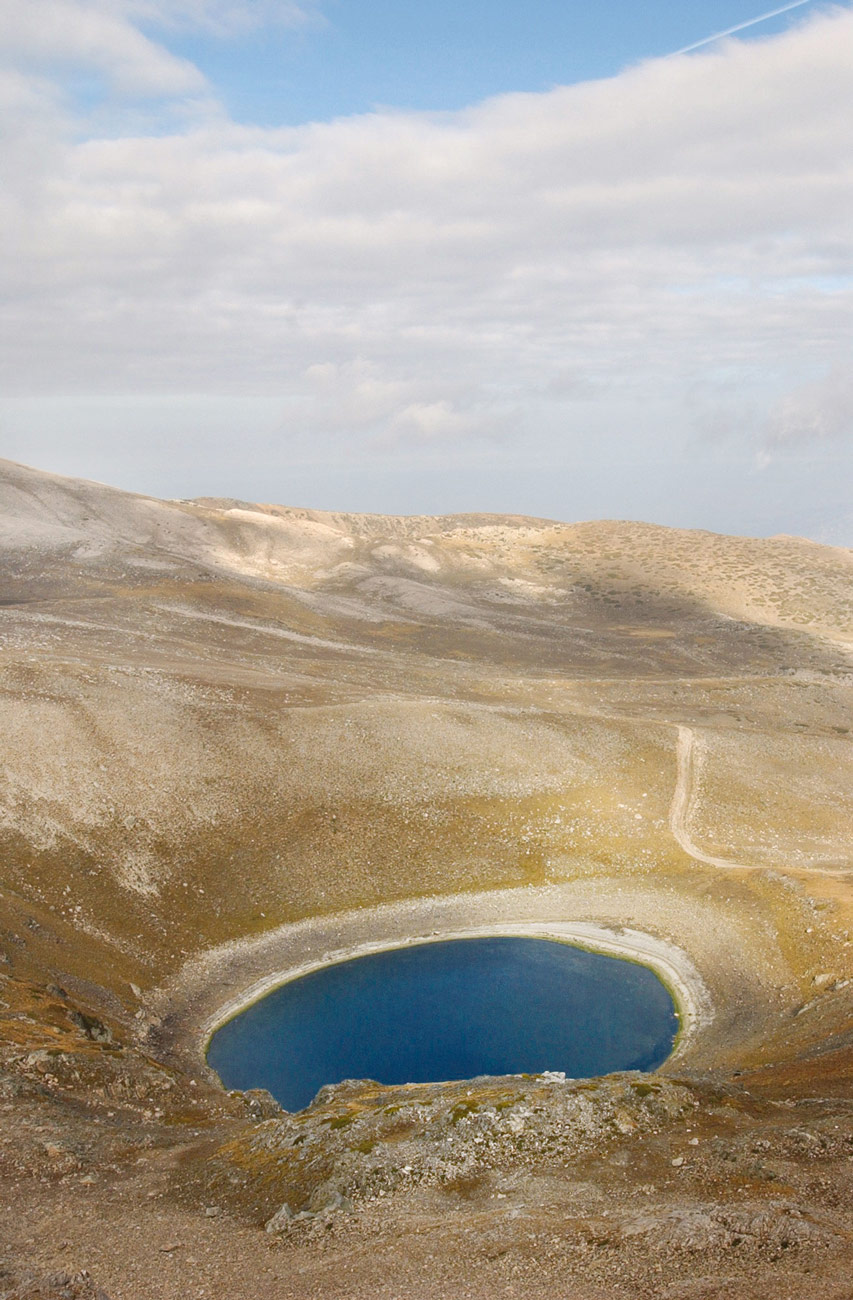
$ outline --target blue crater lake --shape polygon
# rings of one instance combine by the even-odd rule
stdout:
[[[590,1077],[618,1070],[653,1070],[669,1056],[679,1024],[671,995],[652,969],[552,940],[496,937],[432,942],[381,952],[330,965],[284,984],[222,1026],[209,1042],[208,1061],[228,1089],[267,1088],[288,1111],[307,1107],[321,1086],[348,1078],[370,1078],[385,1084],[457,1080],[483,1075],[564,1071],[569,1077]]]

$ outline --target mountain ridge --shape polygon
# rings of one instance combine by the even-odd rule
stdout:
[[[10,1207],[11,1277],[52,1214],[81,1260],[119,1295],[184,1299],[193,1265],[164,1280],[153,1276],[133,1223],[168,1254],[180,1222],[218,1261],[205,1282],[240,1300],[279,1296],[261,1261],[279,1233],[305,1276],[287,1272],[293,1296],[367,1297],[380,1286],[366,1255],[399,1281],[394,1294],[439,1297],[471,1251],[479,1262],[472,1297],[512,1284],[491,1258],[515,1261],[532,1295],[552,1295],[593,1275],[602,1298],[681,1293],[689,1222],[745,1298],[779,1294],[773,1254],[784,1236],[799,1293],[840,1300],[849,1277],[849,1097],[853,1080],[853,668],[852,553],[797,539],[744,539],[637,524],[414,520],[164,502],[0,463],[0,1193]],[[682,1052],[647,1080],[511,1085],[429,1085],[406,1101],[372,1085],[340,1085],[297,1118],[282,1118],[267,1099],[227,1095],[204,1065],[204,1027],[243,990],[280,974],[296,936],[319,963],[355,933],[362,944],[426,936],[446,922],[458,929],[532,921],[646,936],[695,972],[708,998]],[[826,1143],[817,1185],[810,1142],[789,1137],[794,1109]],[[410,1115],[412,1175],[401,1176],[398,1134],[385,1107]],[[512,1224],[552,1241],[531,1273]],[[325,1239],[353,1254],[354,1277],[328,1277]],[[62,1268],[62,1253],[49,1234],[36,1260],[45,1276]],[[434,1261],[405,1280],[424,1232]],[[733,1244],[747,1203],[750,1245],[739,1254]],[[529,1148],[520,1140],[530,1105],[541,1107]],[[582,1115],[583,1142],[563,1127],[565,1114]],[[102,1242],[97,1219],[116,1224],[117,1242]],[[603,1233],[601,1204],[612,1206],[614,1230]],[[704,1144],[694,1162],[684,1125]],[[282,1204],[306,1213],[294,1229]],[[549,1156],[549,1124],[562,1154]],[[641,1197],[650,1228],[635,1222]],[[363,1150],[346,1146],[350,1123]],[[92,1213],[74,1215],[83,1193]]]

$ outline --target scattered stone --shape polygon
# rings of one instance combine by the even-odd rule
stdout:
[[[88,1271],[82,1270],[72,1275],[60,1272],[41,1277],[31,1274],[26,1275],[10,1290],[0,1291],[0,1300],[110,1300],[109,1296],[95,1285]],[[2,1275],[0,1275],[0,1286],[2,1283]]]
[[[294,1215],[289,1204],[285,1202],[281,1206],[277,1212],[269,1219],[265,1225],[265,1230],[268,1234],[272,1235],[286,1231],[294,1219]]]
[[[251,1119],[262,1120],[278,1118],[285,1113],[280,1105],[267,1089],[249,1089],[244,1091],[234,1090],[229,1095],[243,1101]]]
[[[112,1044],[113,1036],[110,1029],[95,1017],[74,1009],[68,1013],[69,1017],[73,1024],[83,1031],[84,1035],[91,1041],[107,1044]]]

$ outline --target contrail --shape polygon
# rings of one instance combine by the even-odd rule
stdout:
[[[794,0],[792,2],[737,25],[733,26],[673,52],[671,58],[697,49],[718,40],[804,5],[810,2],[810,0]]]

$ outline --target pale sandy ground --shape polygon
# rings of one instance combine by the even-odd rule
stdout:
[[[527,1295],[681,1300],[852,1297],[835,1245],[773,1258],[760,1217],[772,1212],[853,1239],[840,1207],[853,1203],[842,1094],[853,1071],[853,923],[851,839],[853,820],[853,553],[792,538],[730,538],[630,523],[567,524],[516,518],[385,519],[219,501],[161,502],[0,462],[0,1051],[0,1190],[11,1265],[90,1267],[113,1300],[183,1300],[184,1295],[361,1297]],[[397,1197],[322,1240],[270,1246],[254,1228],[177,1205],[164,1189],[183,1160],[205,1170],[210,1147],[249,1121],[204,1070],[203,1043],[220,1019],[279,981],[327,961],[432,937],[534,932],[645,960],[674,988],[685,1028],[665,1086],[696,1079],[703,1155],[696,1163],[671,1122],[580,1171],[533,1162],[513,1190],[422,1203],[414,1220]],[[749,1200],[756,1254],[643,1254],[631,1229],[617,1241],[606,1230],[605,1209],[621,1204],[626,1224],[654,1183],[660,1223],[705,1223]],[[71,1014],[102,1021],[112,1040],[87,1038]],[[741,1071],[771,1100],[750,1102]]]
[[[681,725],[677,727],[677,781],[670,812],[670,827],[674,838],[691,858],[722,871],[764,870],[763,864],[747,863],[709,854],[697,845],[690,827],[692,808],[697,801],[696,782],[697,772],[707,762],[707,753],[704,740],[688,727]],[[849,883],[851,876],[850,867],[831,868],[810,864],[807,869],[808,875],[834,877]],[[792,871],[792,864],[788,863],[787,870]]]

